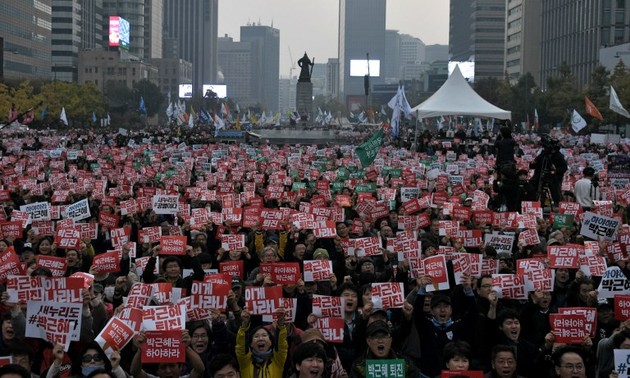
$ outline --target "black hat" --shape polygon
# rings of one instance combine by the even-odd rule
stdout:
[[[449,296],[442,294],[438,294],[440,295],[435,295],[431,300],[431,308],[435,307],[441,303],[446,303],[444,304],[450,305],[452,304],[451,299]]]
[[[210,254],[205,252],[203,253],[202,253],[197,256],[198,258],[199,263],[203,265],[204,264],[211,264],[212,262],[212,258]]]
[[[391,335],[391,331],[387,323],[381,320],[378,320],[373,322],[369,325],[368,326],[366,330],[366,337],[370,337],[380,332],[389,335]]]
[[[325,348],[320,343],[312,342],[307,342],[299,345],[296,349],[293,355],[293,360],[294,364],[301,364],[302,361],[308,358],[315,357],[320,358],[325,361],[328,359]]]
[[[370,318],[373,317],[378,314],[382,315],[385,319],[389,319],[389,316],[386,310],[382,309],[376,309],[372,311],[369,316]]]

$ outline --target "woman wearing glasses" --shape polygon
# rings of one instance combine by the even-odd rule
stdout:
[[[113,352],[109,359],[97,343],[93,342],[86,345],[82,352],[76,360],[72,361],[72,369],[73,377],[87,377],[94,372],[99,371],[111,372],[116,378],[124,378],[131,377],[120,366],[120,354],[117,352]],[[59,376],[60,369],[65,359],[65,353],[61,344],[56,344],[53,349],[54,360],[47,373],[45,378],[51,378]]]

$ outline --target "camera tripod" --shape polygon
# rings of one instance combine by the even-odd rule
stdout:
[[[536,194],[536,200],[540,202],[543,210],[544,210],[548,204],[551,213],[553,211],[555,205],[550,185],[550,181],[552,180],[551,171],[551,165],[550,157],[545,154],[541,165],[541,173],[539,178],[538,183]]]

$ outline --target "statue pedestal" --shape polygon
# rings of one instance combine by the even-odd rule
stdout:
[[[313,84],[310,82],[298,82],[296,90],[296,110],[302,117],[305,113],[312,116],[313,110]],[[301,124],[306,120],[302,120],[297,123]]]

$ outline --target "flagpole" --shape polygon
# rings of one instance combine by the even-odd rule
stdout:
[[[415,125],[414,134],[413,151],[416,152],[417,150],[418,132],[418,124],[419,114],[419,110],[417,110],[416,113],[416,118]]]

